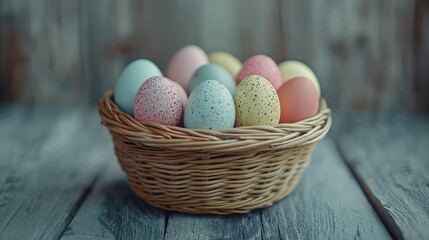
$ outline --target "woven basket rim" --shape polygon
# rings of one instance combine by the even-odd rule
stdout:
[[[105,93],[98,103],[99,111],[103,124],[112,132],[127,138],[127,139],[144,143],[146,145],[161,146],[178,150],[182,149],[190,150],[194,146],[196,150],[200,149],[198,143],[204,145],[207,150],[222,150],[222,145],[237,148],[250,149],[250,146],[255,147],[268,144],[275,144],[281,141],[283,145],[282,148],[293,147],[311,144],[316,142],[323,138],[329,130],[332,122],[331,117],[331,111],[328,107],[325,100],[321,98],[319,113],[315,116],[296,123],[285,123],[267,126],[249,126],[218,130],[193,129],[189,129],[181,127],[163,125],[152,122],[139,122],[131,116],[121,111],[113,100],[113,91],[111,90]],[[212,146],[208,147],[206,142],[211,142]]]

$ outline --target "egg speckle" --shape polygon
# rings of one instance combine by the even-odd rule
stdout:
[[[225,129],[234,127],[235,117],[235,108],[233,99],[227,88],[225,86],[214,80],[206,80],[193,90],[189,97],[184,116],[184,123],[186,128],[197,129]]]
[[[234,98],[236,109],[236,120],[235,125],[238,127],[242,126],[263,125],[273,125],[279,123],[280,115],[280,106],[279,99],[275,90],[271,84],[263,77],[256,75],[252,75],[245,78],[238,86]]]
[[[135,98],[134,109],[134,115],[137,120],[141,122],[154,122],[165,125],[179,125],[181,120],[183,109],[183,103],[179,91],[173,82],[167,78],[161,76],[157,76],[149,79],[141,85]]]
[[[251,57],[244,62],[241,70],[238,74],[236,78],[238,85],[245,77],[253,75],[257,75],[261,76],[270,82],[276,91],[281,85],[281,74],[279,69],[276,63],[269,57],[265,55],[256,55]]]

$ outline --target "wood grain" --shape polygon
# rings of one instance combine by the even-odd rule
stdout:
[[[114,87],[116,79],[126,64],[137,58],[149,58],[164,70],[175,51],[186,44],[198,44],[207,51],[224,50],[232,53],[243,60],[254,54],[261,53],[272,56],[276,61],[295,59],[303,61],[314,69],[320,80],[323,95],[334,109],[427,109],[429,90],[427,83],[428,35],[428,7],[424,0],[380,0],[375,2],[367,0],[310,0],[306,1],[292,0],[236,0],[203,1],[187,0],[176,1],[156,0],[133,1],[95,0],[60,1],[52,0],[28,1],[24,0],[0,1],[0,77],[5,80],[0,83],[0,101],[10,101],[31,104],[93,104],[100,98],[103,92]]]
[[[424,111],[429,112],[429,2],[426,0],[417,0],[416,7],[414,22],[414,42],[415,80],[414,78],[415,83],[414,87],[416,95],[417,108]]]
[[[99,170],[100,165],[107,156],[111,156],[111,152],[104,151],[106,146],[110,146],[106,133],[102,131],[98,118],[93,109],[88,111],[76,109],[53,110],[49,109],[40,109],[33,111],[24,111],[23,115],[17,114],[8,116],[1,121],[2,134],[0,138],[1,145],[0,170],[0,229],[0,239],[9,239],[58,238],[63,232],[88,192]]]
[[[398,0],[367,1],[363,0],[331,1],[317,1],[282,0],[282,20],[285,30],[284,35],[286,50],[286,57],[300,60],[308,64],[314,70],[320,81],[322,92],[331,107],[345,109],[410,109],[414,108],[413,85],[413,63],[412,59],[413,47],[413,30],[415,2]]]
[[[112,153],[108,160],[107,166],[96,182],[91,193],[78,212],[62,237],[62,239],[149,239],[163,239],[166,219],[164,211],[155,208],[140,200],[130,189],[126,181],[126,177],[120,168],[110,148],[104,150]]]
[[[342,161],[332,139],[328,138],[321,142],[316,149],[308,170],[304,174],[302,181],[296,190],[288,197],[269,208],[261,210],[262,225],[265,239],[390,239],[389,235],[347,168]]]
[[[428,116],[413,115],[401,113],[372,115],[371,113],[351,114],[341,120],[344,124],[338,132],[338,144],[342,154],[368,197],[393,237],[409,239],[423,239],[428,236],[429,216],[428,206],[429,200],[429,179],[428,175],[429,167],[428,155],[429,137],[429,120]]]

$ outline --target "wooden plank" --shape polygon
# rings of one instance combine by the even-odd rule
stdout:
[[[286,58],[300,60],[308,64],[315,72],[319,79],[323,95],[331,106],[338,109],[411,109],[415,107],[414,84],[412,80],[414,71],[413,52],[413,29],[414,23],[415,1],[391,0],[380,0],[375,2],[370,0],[349,0],[345,1],[319,0],[302,1],[298,0],[282,0],[282,23]]]
[[[366,239],[386,239],[390,237],[355,181],[340,158],[332,140],[328,138],[320,143],[314,154],[313,159],[298,188],[289,196],[269,208],[254,211],[244,215],[220,216],[195,216],[186,214],[170,213],[166,233],[166,239],[295,239],[348,239],[356,237]]]
[[[66,108],[62,110],[42,109],[27,112],[22,118],[11,118],[0,125],[5,130],[6,134],[0,136],[0,142],[2,143],[0,173],[1,200],[0,207],[0,238],[5,239],[28,239],[39,238],[54,239],[59,237],[70,221],[89,191],[101,164],[106,157],[111,155],[112,151],[106,151],[106,148],[112,148],[107,134],[101,127],[95,109],[83,110]]]
[[[169,240],[188,239],[262,239],[262,229],[259,209],[248,214],[220,216],[212,215],[196,215],[177,213],[170,213],[167,224],[165,239]]]
[[[126,181],[126,176],[120,168],[115,157],[113,153],[108,159],[107,168],[98,179],[86,201],[83,204],[62,237],[62,239],[159,239],[163,239],[166,219],[164,211],[151,206],[140,199],[131,191]]]
[[[327,138],[320,143],[314,153],[312,160],[297,189],[289,196],[269,208],[261,210],[263,226],[263,232],[266,239],[390,239],[389,235],[346,166],[342,161],[332,140]]]
[[[416,95],[416,101],[417,109],[429,113],[429,55],[429,2],[426,0],[416,0],[416,6],[414,28],[414,55],[415,67],[414,88]]]
[[[429,169],[428,153],[429,139],[429,120],[428,116],[402,113],[380,114],[375,115],[359,113],[360,114],[350,114],[341,121],[345,123],[338,131],[338,144],[342,154],[374,207],[393,237],[409,239],[425,239],[429,234],[428,228],[429,224],[429,177],[428,173]]]

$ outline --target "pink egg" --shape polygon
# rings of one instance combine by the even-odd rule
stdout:
[[[318,113],[319,105],[319,96],[315,86],[310,79],[303,77],[295,77],[290,80],[281,86],[277,91],[280,102],[281,114],[280,119],[280,123],[292,123],[300,121],[314,116]]]
[[[208,63],[208,58],[206,54],[202,49],[197,46],[193,45],[189,45],[180,49],[171,59],[166,71],[166,77],[167,77],[178,83],[183,87],[185,91],[188,91],[188,85],[194,71],[198,69],[199,67]]]
[[[156,76],[150,78],[143,83],[136,94],[134,105],[134,115],[137,120],[141,122],[154,122],[165,125],[172,125],[176,126],[180,124],[182,118],[183,108],[183,103],[178,89],[174,83],[167,78],[160,76]]]
[[[188,96],[184,89],[177,83],[173,81],[172,82],[174,83],[178,90],[181,98],[182,100],[183,105],[183,109],[184,109],[185,109],[188,99]],[[184,113],[185,111],[183,110],[182,115],[181,121],[178,126],[183,127],[184,127]]]
[[[281,73],[276,63],[269,57],[265,55],[256,55],[249,58],[244,62],[241,71],[237,74],[236,80],[238,85],[245,77],[252,75],[257,75],[261,76],[269,81],[276,90],[280,87],[282,82],[281,79]]]
[[[188,96],[186,92],[181,85],[180,86],[177,82],[171,81],[174,83],[178,90],[183,103],[183,106],[186,106],[188,98]]]

